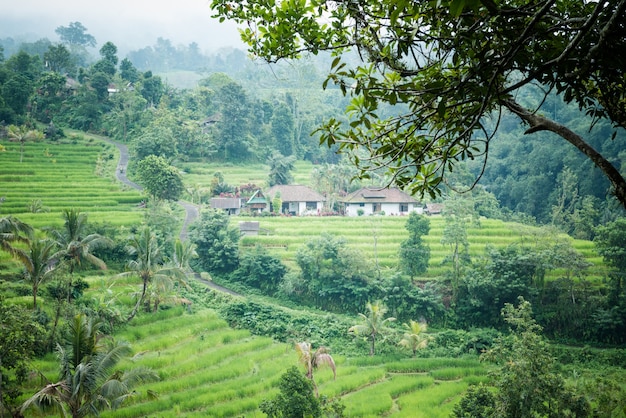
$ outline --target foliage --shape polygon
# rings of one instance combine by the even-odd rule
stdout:
[[[293,177],[290,172],[293,170],[296,158],[291,155],[283,156],[279,151],[273,151],[271,155],[268,158],[268,163],[270,167],[269,173],[268,184],[270,187],[276,185],[285,185],[293,182]]]
[[[63,42],[72,45],[85,46],[89,46],[93,47],[96,45],[96,41],[94,37],[87,33],[87,28],[80,22],[71,22],[68,27],[61,26],[57,27],[55,31],[59,36]]]
[[[287,370],[281,377],[279,383],[280,392],[274,399],[263,401],[259,407],[266,414],[271,418],[290,417],[321,417],[321,408],[319,402],[313,393],[313,384],[310,380],[305,378],[297,368],[294,366]]]
[[[196,246],[196,250],[199,256],[199,262],[203,269],[211,273],[229,273],[233,271],[237,268],[239,261],[239,251],[238,247],[239,239],[239,230],[235,227],[230,226],[228,216],[222,211],[209,209],[201,212],[200,219],[190,226],[189,231],[189,238]]]
[[[258,245],[251,251],[242,253],[239,260],[239,264],[237,268],[231,275],[231,280],[244,283],[247,285],[260,289],[266,294],[271,295],[277,292],[280,285],[287,271],[287,267],[276,257],[269,254],[267,250]]]
[[[496,401],[494,394],[485,386],[480,384],[475,386],[470,386],[467,391],[458,404],[456,404],[451,417],[456,418],[489,418],[494,416],[494,410]]]
[[[429,336],[424,334],[427,330],[427,323],[410,320],[409,324],[404,322],[403,326],[406,330],[402,338],[398,344],[403,347],[410,349],[412,353],[413,357],[415,357],[418,350],[425,348],[430,340]]]
[[[333,375],[336,380],[336,367],[334,359],[330,354],[330,350],[324,346],[320,346],[317,350],[313,351],[310,342],[300,342],[295,344],[295,348],[298,355],[299,362],[305,367],[306,376],[313,384],[316,398],[319,396],[317,385],[314,379],[313,371],[319,367],[326,366],[330,367],[333,372]]]
[[[296,261],[301,271],[302,289],[294,289],[294,293],[299,291],[303,293],[300,298],[311,302],[325,310],[356,312],[369,298],[370,271],[361,254],[347,246],[345,239],[333,236],[327,233],[322,233],[319,237],[310,240],[297,250]]]
[[[523,417],[540,416],[568,416],[583,417],[589,415],[590,410],[588,401],[566,386],[564,378],[555,372],[555,359],[550,353],[547,341],[541,335],[542,328],[532,319],[532,309],[529,302],[520,297],[518,306],[507,303],[502,311],[502,315],[511,328],[510,336],[504,337],[486,353],[482,356],[487,360],[492,361],[499,365],[499,369],[493,373],[497,390],[493,416]],[[477,397],[481,393],[474,393]]]
[[[22,265],[24,269],[24,280],[32,286],[33,305],[33,309],[37,310],[37,295],[41,286],[52,278],[58,265],[55,256],[55,243],[48,239],[31,240],[28,250],[16,249],[15,257]]]
[[[514,303],[518,297],[530,298],[536,294],[536,290],[533,286],[537,275],[542,273],[542,264],[536,253],[513,246],[500,250],[492,249],[489,253],[489,258],[484,265],[477,265],[462,278],[458,292],[456,313],[460,323],[466,326],[493,326],[500,323],[499,319],[501,309],[507,304]]]
[[[169,164],[163,157],[158,157],[154,155],[149,155],[137,163],[137,174],[139,181],[150,195],[155,199],[174,200],[178,200],[184,191],[184,187],[182,178],[177,169]]]
[[[8,128],[8,138],[13,141],[20,142],[20,163],[24,162],[23,161],[24,145],[26,141],[40,141],[44,138],[44,134],[37,130],[28,129],[28,127],[24,126],[20,126],[10,125]]]
[[[57,350],[60,372],[60,380],[55,383],[49,383],[25,402],[22,407],[22,412],[33,406],[45,408],[51,406],[59,409],[64,416],[68,414],[75,418],[98,414],[100,410],[119,408],[128,397],[133,395],[132,389],[135,385],[158,378],[151,370],[137,368],[126,372],[115,370],[117,363],[131,353],[129,344],[112,342],[107,345],[99,333],[99,324],[83,315],[76,315],[69,325],[69,333],[64,345],[58,345]]]
[[[0,249],[14,255],[16,250],[12,245],[12,243],[28,243],[33,234],[33,228],[29,225],[12,216],[0,217]]]
[[[372,303],[368,302],[366,305],[367,315],[365,314],[359,313],[362,323],[353,326],[349,328],[348,332],[356,336],[362,336],[370,341],[370,356],[373,356],[376,352],[376,343],[379,338],[383,341],[387,334],[390,333],[389,323],[395,321],[395,318],[391,317],[386,317],[387,309],[380,301]]]
[[[29,362],[34,356],[38,347],[43,346],[44,330],[35,320],[32,314],[20,307],[7,304],[3,295],[0,295],[0,415],[4,416],[7,410],[14,417],[19,406],[18,399],[22,393],[22,384],[26,381],[29,368]]]
[[[425,217],[420,215],[415,212],[411,212],[408,219],[405,227],[409,232],[409,238],[401,243],[400,248],[400,257],[402,270],[412,278],[427,271],[430,256],[430,247],[422,241],[422,236],[428,235],[430,228],[430,221]]]
[[[326,82],[334,82],[351,100],[345,109],[350,119],[346,123],[332,118],[323,126],[322,141],[330,145],[337,143],[345,150],[365,149],[373,158],[362,158],[355,153],[351,156],[361,170],[361,176],[381,167],[390,172],[396,182],[415,191],[437,194],[448,173],[463,159],[477,159],[486,164],[490,143],[498,129],[488,119],[492,114],[497,122],[506,110],[530,126],[527,132],[550,131],[580,150],[610,179],[619,202],[626,206],[626,181],[615,167],[572,130],[535,112],[550,92],[559,92],[566,103],[574,103],[597,119],[605,119],[617,126],[625,126],[622,61],[613,58],[624,46],[622,18],[626,12],[618,1],[591,4],[542,2],[529,7],[526,2],[510,1],[505,4],[490,2],[456,1],[436,3],[363,0],[338,4],[317,0],[289,3],[252,1],[235,8],[230,0],[213,0],[211,4],[217,17],[246,25],[241,34],[251,53],[270,62],[286,58],[298,58],[306,52],[331,51],[334,56]],[[521,89],[540,84],[544,91],[538,103],[526,103],[520,95]],[[378,115],[384,104],[396,105],[399,111],[386,118]],[[349,52],[357,52],[362,61],[351,68]]]
[[[119,274],[120,277],[137,276],[141,279],[142,285],[141,292],[134,307],[126,321],[130,321],[136,314],[140,306],[145,302],[149,311],[151,311],[153,305],[155,311],[157,310],[162,298],[173,288],[173,282],[176,281],[180,284],[186,285],[186,278],[185,271],[180,267],[176,265],[170,266],[166,266],[164,262],[164,257],[155,235],[148,226],[145,226],[130,238],[127,248],[128,254],[136,258],[127,262],[127,271]],[[149,291],[152,291],[150,300],[146,300]]]

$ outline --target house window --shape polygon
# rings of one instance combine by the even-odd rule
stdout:
[[[401,213],[408,212],[409,208],[409,205],[407,204],[401,203],[399,208]]]
[[[317,208],[317,202],[312,201],[314,202],[307,201],[306,204],[306,210],[316,210]]]
[[[359,207],[364,207],[365,205],[365,203],[359,203]]]

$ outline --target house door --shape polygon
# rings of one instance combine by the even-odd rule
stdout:
[[[373,213],[379,213],[381,210],[381,203],[374,203],[373,206]]]

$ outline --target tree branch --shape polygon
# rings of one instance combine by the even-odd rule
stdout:
[[[529,134],[544,130],[552,132],[558,135],[574,146],[586,155],[605,175],[609,180],[614,188],[615,196],[626,210],[626,181],[617,169],[603,156],[599,153],[579,135],[562,125],[544,117],[531,112],[511,99],[502,101],[504,106],[519,117],[530,126],[524,134]]]

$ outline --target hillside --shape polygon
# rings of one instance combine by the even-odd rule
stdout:
[[[433,342],[422,358],[411,358],[410,353],[397,347],[398,333],[381,347],[382,353],[373,357],[355,353],[366,352],[367,344],[358,338],[349,340],[346,331],[355,318],[305,309],[285,309],[272,300],[255,296],[231,297],[209,290],[195,282],[185,298],[194,302],[183,307],[173,299],[163,302],[158,312],[141,314],[128,324],[117,326],[114,338],[131,342],[134,356],[121,367],[142,366],[153,368],[160,377],[160,381],[140,386],[132,399],[119,411],[102,413],[103,417],[172,416],[260,416],[259,403],[277,394],[277,381],[289,366],[299,364],[292,343],[325,332],[323,323],[332,323],[348,344],[330,347],[337,364],[337,380],[327,368],[317,371],[315,377],[321,395],[340,400],[346,406],[345,415],[353,417],[447,417],[469,385],[489,381],[489,367],[478,360],[477,351],[482,338],[493,341],[494,333],[472,334],[464,331],[442,330],[433,333]],[[25,144],[24,163],[18,164],[17,144],[3,143],[8,152],[0,153],[4,170],[2,184],[6,205],[0,206],[3,215],[12,214],[38,227],[61,224],[60,211],[70,205],[88,213],[90,222],[107,222],[119,227],[135,226],[143,219],[144,211],[138,204],[144,197],[138,192],[120,187],[113,179],[116,151],[110,145],[85,135],[66,142]],[[241,238],[241,248],[246,250],[259,243],[293,269],[295,251],[309,239],[326,232],[345,238],[349,246],[360,250],[366,260],[378,264],[383,272],[391,272],[397,267],[399,243],[406,238],[405,217],[257,217],[264,235]],[[540,229],[483,218],[479,225],[467,229],[471,255],[479,257],[488,245],[501,248],[513,243],[536,245],[546,239]],[[114,278],[114,273],[85,272],[83,279],[89,284],[83,303],[125,311],[133,304],[131,294],[137,289],[138,280]],[[242,318],[258,324],[262,322],[251,309],[256,304],[290,321],[280,338],[252,335],[250,331],[232,327],[223,317],[228,306],[234,302],[249,310]],[[440,243],[444,222],[442,217],[431,217],[431,231],[425,238],[433,251],[429,269],[422,279],[437,279],[445,273],[441,263],[449,250]],[[602,271],[602,264],[590,242],[571,240],[561,235],[594,264],[594,274]],[[49,381],[54,381],[58,373],[55,356],[50,354],[33,364]],[[249,167],[224,166],[219,168],[227,178],[249,178]],[[29,212],[25,206],[39,199],[49,212]],[[39,302],[50,316],[54,308],[52,298],[42,297]],[[212,175],[212,168],[203,172],[198,168],[193,179],[199,183]],[[28,296],[13,296],[8,302],[27,304]],[[33,393],[41,382],[38,378],[30,381],[27,393]],[[621,368],[610,371],[613,378],[623,382]],[[251,217],[232,217],[232,225]],[[47,416],[30,410],[25,416]],[[276,321],[272,324],[280,331],[283,325]],[[12,291],[21,285],[11,282]]]

